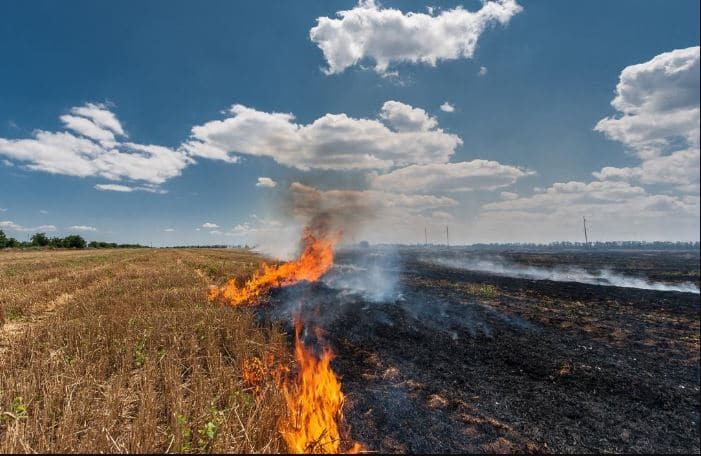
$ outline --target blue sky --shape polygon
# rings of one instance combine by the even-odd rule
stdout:
[[[293,181],[315,188],[326,202],[334,200],[329,191],[358,191],[374,202],[412,199],[407,209],[372,215],[353,235],[375,241],[418,242],[426,225],[436,234],[445,223],[453,226],[455,242],[576,240],[580,237],[578,213],[591,217],[594,239],[698,239],[698,178],[671,176],[670,167],[698,168],[698,91],[680,86],[686,98],[670,112],[655,111],[654,116],[690,114],[697,128],[662,132],[666,147],[654,150],[615,125],[594,131],[600,120],[624,115],[611,104],[624,68],[699,45],[699,3],[694,1],[520,2],[504,24],[493,21],[474,33],[478,40],[473,51],[427,63],[392,59],[386,71],[375,68],[377,52],[391,55],[396,44],[379,42],[363,58],[328,75],[331,63],[309,34],[319,18],[337,19],[336,12],[365,8],[370,18],[389,11],[426,13],[429,21],[460,6],[473,13],[487,7],[478,2],[387,2],[363,7],[352,1],[304,2],[74,2],[29,1],[0,4],[0,49],[5,61],[0,76],[0,153],[0,228],[21,239],[40,227],[62,234],[79,231],[88,238],[162,245],[185,243],[264,243],[303,220],[286,208]],[[36,131],[69,132],[60,118],[78,107],[92,106],[115,115],[130,142],[184,151],[194,127],[244,115],[227,112],[236,103],[258,113],[292,113],[296,124],[308,125],[330,113],[390,124],[382,105],[396,100],[397,116],[420,108],[434,126],[422,131],[442,131],[441,143],[425,147],[446,147],[448,155],[434,162],[398,158],[380,167],[346,168],[314,161],[291,165],[292,158],[245,148],[240,138],[232,142],[240,150],[225,150],[229,160],[182,151],[186,163],[161,178],[136,179],[133,171],[46,171],[18,140],[35,138]],[[425,172],[443,173],[446,163],[468,163],[448,188],[423,179]],[[413,166],[435,166],[403,175],[423,184],[412,188],[375,177]],[[652,70],[630,83],[662,95],[665,84]],[[480,168],[475,160],[494,162],[497,182],[464,170]],[[689,55],[691,78],[698,86],[698,48]],[[130,192],[98,190],[95,185],[128,185]],[[334,33],[342,33],[344,24],[336,23],[325,32],[331,47]],[[658,160],[684,149],[687,162]],[[259,177],[270,177],[276,187],[255,186]],[[404,54],[429,55],[434,51],[411,49],[406,43]],[[420,196],[433,196],[435,204],[423,199],[420,208],[412,202]],[[316,146],[299,139],[299,154]],[[208,129],[198,144],[214,144]],[[439,109],[445,101],[455,108],[451,113]],[[564,187],[578,196],[558,197]],[[235,130],[249,139],[259,133]],[[460,144],[451,147],[449,135],[458,137]],[[592,176],[606,167],[619,170]]]

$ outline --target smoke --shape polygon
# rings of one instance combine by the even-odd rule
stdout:
[[[547,268],[522,265],[509,262],[499,257],[492,259],[480,259],[476,258],[466,259],[444,258],[433,258],[423,257],[421,261],[442,266],[473,271],[486,272],[502,276],[538,280],[545,280],[561,282],[575,282],[594,285],[622,287],[661,291],[671,291],[693,293],[699,294],[699,287],[695,284],[689,282],[673,284],[652,281],[646,278],[627,276],[605,269],[592,272],[576,267],[565,267]]]
[[[343,290],[361,296],[363,300],[374,303],[396,301],[399,297],[398,285],[400,267],[396,249],[388,248],[380,252],[363,249],[347,249],[339,255],[334,266],[321,280],[327,287]]]

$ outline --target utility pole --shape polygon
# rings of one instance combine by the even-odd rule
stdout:
[[[450,246],[449,239],[449,232],[447,224],[446,227],[446,242],[448,247]]]
[[[426,226],[424,230],[425,234],[425,246],[429,245],[428,244],[427,237],[427,228]]]
[[[586,222],[586,218],[587,217],[583,216],[583,222],[585,241],[585,245],[589,246],[588,239],[587,229]]]

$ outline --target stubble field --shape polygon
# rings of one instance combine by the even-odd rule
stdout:
[[[246,252],[210,250],[142,250],[84,251],[0,252],[0,452],[277,452],[285,449],[275,424],[285,409],[280,391],[272,381],[260,385],[256,397],[242,379],[241,365],[246,359],[271,353],[284,360],[288,352],[281,330],[256,325],[251,310],[226,308],[206,301],[207,284],[216,279],[249,275],[257,266],[260,259]]]

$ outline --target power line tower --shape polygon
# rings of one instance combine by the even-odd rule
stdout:
[[[447,224],[446,227],[446,243],[448,247],[450,246],[449,237],[449,232]]]
[[[425,246],[429,245],[428,244],[427,235],[427,228],[426,226],[424,230],[425,238]]]
[[[586,221],[586,217],[584,216],[583,216],[583,222],[585,241],[585,245],[589,246],[588,237]]]

